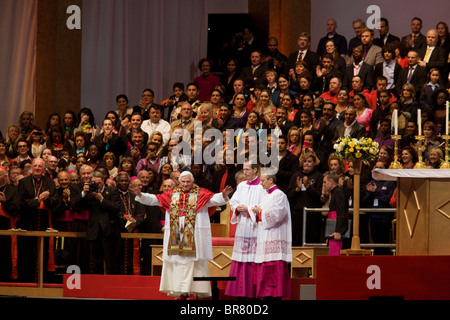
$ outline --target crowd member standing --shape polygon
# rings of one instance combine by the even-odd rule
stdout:
[[[19,181],[18,190],[19,195],[22,206],[20,211],[20,215],[17,223],[17,227],[25,230],[44,231],[53,226],[49,224],[52,220],[50,210],[55,206],[55,195],[56,187],[54,181],[45,174],[45,164],[42,158],[33,159],[32,165],[31,174]],[[35,281],[35,269],[37,266],[36,238],[23,237],[19,237],[18,242],[18,259],[19,277],[24,281]],[[49,249],[44,250],[44,262],[48,263],[44,277],[48,279],[54,271],[54,261],[49,255]],[[48,239],[45,246],[50,245]]]

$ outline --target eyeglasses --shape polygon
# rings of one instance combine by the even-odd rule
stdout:
[[[26,145],[18,145],[17,148],[25,148],[29,146]]]
[[[148,151],[153,152],[157,150],[155,149],[151,148],[153,149],[148,149]]]

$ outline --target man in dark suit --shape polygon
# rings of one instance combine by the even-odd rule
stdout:
[[[299,162],[299,158],[287,150],[287,137],[283,135],[278,137],[278,151],[280,159],[278,165],[278,170],[276,174],[278,187],[284,192],[286,192],[288,188],[291,177],[298,171],[300,170]]]
[[[5,168],[3,166],[0,170],[0,230],[7,230],[15,227],[15,220],[19,212],[20,202],[16,187],[7,183],[8,174]],[[12,237],[2,236],[0,239],[0,281],[11,281],[13,275],[12,271],[13,269],[11,250],[11,241]]]
[[[436,30],[432,29],[427,32],[426,37],[426,46],[418,50],[419,57],[421,58],[419,65],[426,68],[428,73],[432,68],[436,68],[440,71],[441,77],[441,82],[445,84],[448,80],[447,75],[445,72],[445,68],[447,65],[447,59],[448,55],[445,49],[436,45],[439,39],[438,34]]]
[[[263,60],[263,63],[267,65],[267,69],[275,70],[278,76],[283,73],[284,73],[286,69],[287,57],[282,53],[278,49],[278,39],[275,37],[269,37],[267,45],[267,51]]]
[[[363,51],[361,46],[353,48],[352,53],[353,63],[349,64],[346,68],[344,75],[343,84],[343,88],[350,90],[352,87],[352,82],[353,76],[358,75],[361,79],[363,83],[363,89],[371,90],[374,86],[374,74],[373,67],[363,61],[362,57],[363,55]]]
[[[316,122],[315,130],[317,133],[317,148],[319,152],[323,154],[324,159],[328,159],[329,155],[333,152],[334,136],[336,127],[343,122],[336,118],[335,104],[331,102],[325,102],[323,106],[323,112],[322,116],[319,121]],[[328,170],[328,165],[327,161],[320,163],[320,169],[323,173]]]
[[[18,190],[19,197],[22,205],[19,218],[17,222],[17,227],[22,229],[36,231],[45,231],[50,227],[51,217],[51,210],[54,206],[56,201],[55,196],[56,187],[54,181],[45,174],[45,164],[43,158],[35,158],[32,163],[31,175],[24,178],[19,181]],[[19,237],[18,242],[18,260],[19,276],[22,281],[35,281],[35,271],[37,255],[36,249],[37,239],[32,237]],[[44,277],[48,280],[54,273],[54,268],[50,265],[55,261],[50,261],[49,267],[44,272]],[[49,242],[47,238],[45,242],[44,258],[45,264],[49,260],[48,251]]]
[[[382,47],[382,53],[384,60],[384,62],[379,63],[375,65],[374,74],[374,80],[381,76],[385,76],[387,80],[387,89],[395,93],[395,86],[397,82],[400,72],[402,68],[395,60],[395,50],[396,48],[394,44],[388,43]]]
[[[316,68],[320,61],[320,56],[316,52],[310,51],[310,46],[311,38],[309,33],[304,32],[300,34],[297,40],[297,44],[299,49],[298,51],[294,52],[289,55],[285,73],[289,74],[290,69],[294,69],[296,61],[303,60],[308,66],[309,73],[314,76],[315,74]]]
[[[271,116],[269,126],[270,131],[277,136],[282,135],[287,136],[288,132],[294,125],[294,123],[289,120],[288,119],[288,113],[286,107],[282,106],[278,106],[276,109],[276,113],[275,114]]]
[[[224,131],[228,129],[237,129],[238,127],[238,122],[236,121],[232,118],[233,112],[233,106],[230,104],[223,104],[220,108],[219,110],[220,118],[216,118],[213,120],[211,125],[215,128],[218,129],[223,132]]]
[[[400,38],[394,35],[390,34],[389,29],[389,21],[385,18],[381,18],[379,24],[379,38],[374,39],[374,44],[380,47],[383,47],[384,45],[398,41],[400,41]]]
[[[414,17],[411,21],[411,34],[406,35],[401,38],[401,42],[405,45],[408,50],[413,48],[417,50],[426,46],[426,37],[421,33],[422,25],[422,20],[418,17]]]
[[[116,188],[106,186],[104,182],[105,179],[102,173],[94,171],[91,176],[90,183],[85,183],[81,195],[80,206],[89,209],[89,218],[86,238],[90,243],[91,262],[93,265],[93,273],[96,274],[119,274],[120,268],[118,261],[118,257],[120,241],[120,229],[119,218],[121,204],[119,195]],[[104,260],[106,269],[104,272]]]
[[[337,125],[335,132],[334,141],[336,141],[340,138],[347,137],[345,136],[350,136],[353,138],[359,139],[365,136],[366,130],[364,126],[359,123],[356,119],[356,110],[354,106],[350,106],[345,110],[344,119],[344,123]]]
[[[407,83],[412,83],[416,91],[417,98],[419,96],[422,86],[426,83],[427,79],[427,72],[426,67],[419,66],[419,56],[418,52],[414,50],[410,50],[407,55],[408,61],[408,67],[402,69],[399,75],[398,80],[396,85],[397,95],[400,96],[401,94],[402,86]]]
[[[135,201],[135,194],[129,191],[130,177],[127,172],[119,172],[116,178],[117,187],[121,202],[120,209],[120,226],[121,232],[137,232],[139,227],[146,217],[145,207],[140,203]],[[140,250],[139,239],[121,239],[120,246],[120,273],[127,275],[139,275],[141,270],[140,261]]]
[[[265,72],[267,71],[267,67],[263,64],[262,65],[262,60],[261,51],[254,50],[250,55],[251,65],[242,69],[240,76],[244,81],[246,87],[250,89],[255,87],[259,84],[263,84],[265,80]]]
[[[337,23],[335,19],[328,19],[326,23],[326,28],[327,34],[319,40],[319,42],[316,53],[322,56],[326,53],[325,46],[326,42],[330,39],[334,41],[338,48],[339,53],[345,60],[347,53],[347,41],[345,37],[341,35],[336,32],[337,28]]]

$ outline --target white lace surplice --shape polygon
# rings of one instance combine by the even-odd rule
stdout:
[[[288,262],[292,262],[292,242],[291,219],[289,202],[285,194],[281,190],[277,189],[270,193],[266,193],[262,200],[260,207],[262,209],[261,220],[258,224],[258,234],[257,249],[254,262],[258,263],[281,260]]]
[[[257,227],[254,214],[251,209],[255,206],[259,206],[263,195],[266,193],[260,184],[249,185],[245,180],[239,184],[229,203],[232,214],[230,223],[237,224],[235,235],[234,247],[233,248],[232,260],[240,262],[254,262],[256,250]],[[246,213],[241,213],[236,216],[236,207],[242,204],[247,205],[250,216],[249,218]]]

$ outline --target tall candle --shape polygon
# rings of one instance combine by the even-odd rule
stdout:
[[[449,113],[450,103],[448,100],[446,103],[446,123],[445,121],[446,129],[446,135],[450,134],[449,133]]]
[[[398,111],[397,109],[393,111],[393,118],[392,116],[393,120],[394,128],[395,135],[398,135]]]
[[[418,127],[418,134],[419,136],[422,135],[422,124],[421,113],[421,109],[418,109],[417,113]]]

